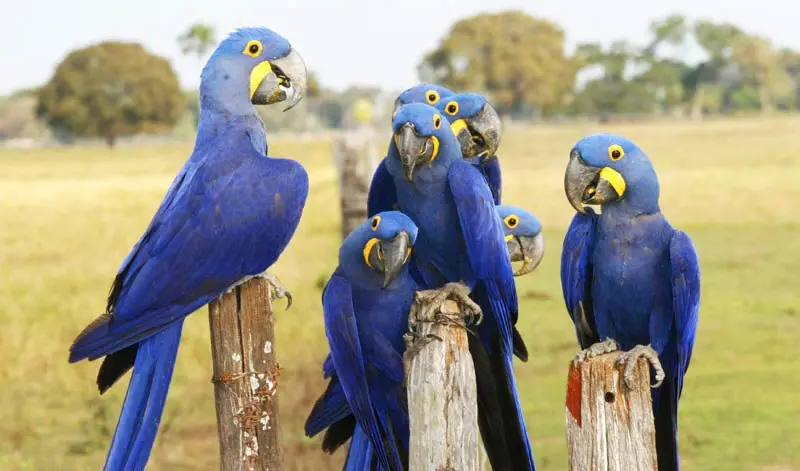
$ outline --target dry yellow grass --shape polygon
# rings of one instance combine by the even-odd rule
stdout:
[[[692,235],[700,252],[703,275],[703,304],[698,339],[681,406],[681,451],[686,470],[746,470],[800,466],[800,383],[797,364],[800,305],[797,276],[800,271],[800,225],[794,205],[800,198],[800,117],[776,119],[604,126],[592,124],[509,129],[501,148],[505,202],[528,208],[542,219],[547,241],[545,260],[535,273],[518,281],[521,304],[520,330],[532,352],[530,363],[516,363],[523,402],[539,470],[566,469],[563,409],[565,370],[577,347],[561,298],[558,269],[562,236],[572,214],[561,187],[569,148],[582,135],[603,130],[622,133],[640,144],[654,161],[662,187],[662,208],[671,222]],[[138,149],[70,149],[0,152],[0,378],[0,470],[100,469],[128,379],[100,398],[93,384],[98,362],[67,365],[67,348],[78,331],[104,308],[104,299],[116,269],[149,220],[190,146]],[[338,246],[338,196],[329,143],[274,142],[272,153],[298,158],[310,172],[311,194],[296,237],[273,270],[296,297],[293,309],[279,313],[277,352],[282,366],[281,412],[288,470],[339,470],[341,452],[332,458],[319,452],[319,441],[303,438],[302,424],[310,406],[323,387],[319,365],[326,351],[318,280],[333,270]],[[218,469],[206,310],[189,317],[160,433],[149,465],[151,470]]]

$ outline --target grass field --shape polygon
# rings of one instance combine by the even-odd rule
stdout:
[[[700,327],[679,413],[682,456],[685,470],[800,470],[800,232],[797,206],[800,196],[800,117],[759,120],[716,121],[702,124],[585,125],[512,130],[505,134],[500,154],[504,173],[504,201],[535,211],[546,228],[546,256],[538,271],[517,281],[522,303],[519,328],[531,351],[530,363],[516,363],[521,393],[539,470],[566,470],[563,404],[567,367],[578,346],[561,297],[558,270],[563,233],[573,213],[563,194],[563,174],[570,147],[581,135],[602,130],[616,131],[637,141],[653,159],[660,179],[662,208],[672,224],[690,233],[700,253],[703,285]],[[100,470],[126,388],[127,378],[102,397],[97,394],[94,381],[99,362],[67,365],[67,350],[75,335],[105,307],[105,297],[118,265],[140,235],[191,147],[0,151],[0,405],[0,470]],[[302,425],[311,404],[324,387],[319,366],[327,349],[322,323],[319,280],[334,269],[339,240],[338,196],[329,143],[274,142],[272,153],[298,158],[309,171],[311,192],[297,235],[273,271],[292,292],[296,301],[290,312],[279,312],[277,352],[281,365],[281,417],[288,470],[339,470],[343,453],[330,457],[319,451],[319,441],[303,438]],[[219,469],[206,309],[188,319],[170,395],[148,470]]]

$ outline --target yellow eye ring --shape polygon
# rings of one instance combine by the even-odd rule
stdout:
[[[439,114],[435,114],[433,118],[433,123],[434,129],[439,129],[441,125],[441,117]]]
[[[504,222],[508,228],[513,229],[517,227],[519,223],[519,218],[514,214],[507,216],[504,220]]]
[[[445,112],[450,115],[453,116],[457,114],[459,110],[459,106],[457,102],[456,101],[452,101],[447,104],[445,108]]]
[[[439,102],[440,98],[440,96],[438,92],[434,90],[428,90],[426,93],[426,100],[427,100],[429,104],[434,105]]]
[[[242,53],[251,57],[257,57],[261,54],[263,47],[261,42],[257,40],[252,40],[247,43]]]
[[[379,216],[375,216],[372,220],[370,226],[373,231],[375,231],[378,229],[381,219],[381,217]]]
[[[624,149],[619,145],[615,144],[608,147],[608,155],[611,160],[616,162],[623,158],[624,154],[625,154]]]

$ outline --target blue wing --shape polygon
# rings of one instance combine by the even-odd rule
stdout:
[[[576,213],[566,233],[562,249],[561,268],[561,281],[563,295],[568,312],[575,326],[577,337],[581,348],[586,348],[598,341],[598,337],[593,312],[591,293],[591,287],[592,271],[591,258],[594,246],[596,232],[597,216],[591,208],[586,208],[587,214]]]
[[[512,324],[516,323],[518,311],[518,303],[511,264],[508,254],[500,219],[497,215],[492,195],[480,171],[474,165],[462,160],[453,163],[448,174],[449,187],[455,202],[470,264],[478,281],[483,284],[489,297],[503,343],[504,351],[512,352]]]
[[[699,317],[700,291],[700,271],[698,257],[694,246],[688,235],[680,231],[676,231],[670,243],[670,273],[672,282],[673,306],[677,339],[678,360],[677,364],[679,375],[677,389],[677,397],[681,396],[684,376],[688,368],[692,354]]]
[[[493,156],[483,162],[480,166],[480,168],[488,184],[493,196],[495,204],[497,205],[501,204],[502,188],[501,170],[499,160],[497,156]]]
[[[379,421],[370,397],[364,356],[362,352],[353,304],[351,286],[345,278],[335,274],[327,284],[323,297],[325,325],[332,358],[336,372],[356,421],[369,437],[380,462],[386,469],[390,469]]]
[[[380,163],[376,169],[371,182],[368,194],[367,207],[368,217],[371,217],[380,212],[387,211],[396,210],[398,206],[396,189],[394,181],[387,169],[384,158]]]
[[[174,185],[141,240],[137,244],[116,278],[109,299],[109,310],[80,334],[70,350],[70,362],[101,357],[132,345],[201,307],[243,277],[262,272],[274,263],[289,241],[298,223],[308,191],[308,176],[298,163],[288,159],[265,158],[252,149],[232,153],[234,157],[205,159],[196,167],[190,168]]]

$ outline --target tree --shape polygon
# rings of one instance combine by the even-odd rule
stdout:
[[[561,105],[573,88],[576,66],[564,53],[564,32],[556,25],[546,20],[534,18],[517,10],[493,14],[482,14],[461,20],[454,24],[437,48],[427,54],[418,68],[421,80],[436,82],[457,90],[480,90],[488,92],[499,113],[519,114],[529,106],[545,112]]]
[[[202,60],[207,53],[216,43],[215,33],[212,26],[201,23],[196,23],[189,26],[187,30],[178,37],[178,42],[184,55],[193,54],[197,56],[198,60]]]
[[[751,84],[758,90],[760,106],[763,112],[768,112],[774,109],[777,101],[791,97],[794,85],[792,78],[787,71],[780,55],[767,40],[756,36],[742,35],[737,38],[732,46],[731,61],[738,65],[746,82]]]
[[[721,88],[718,82],[721,72],[729,63],[729,59],[733,45],[737,38],[744,34],[738,27],[727,23],[716,24],[709,21],[699,21],[694,24],[693,31],[695,40],[704,50],[708,56],[707,60],[698,64],[696,68],[685,76],[683,81],[687,99],[691,102],[692,116],[696,118],[701,116],[705,104],[716,103],[721,99],[717,96],[710,97],[706,95],[720,92]]]
[[[320,96],[322,92],[322,89],[316,73],[310,72],[308,75],[306,90],[306,96],[309,98],[316,98]]]
[[[104,137],[109,146],[114,146],[117,137],[142,132],[156,132],[169,129],[174,126],[185,111],[185,100],[176,75],[169,62],[164,58],[148,53],[140,44],[108,41],[71,52],[57,67],[51,79],[38,93],[37,115],[46,119],[50,127],[57,133]]]

